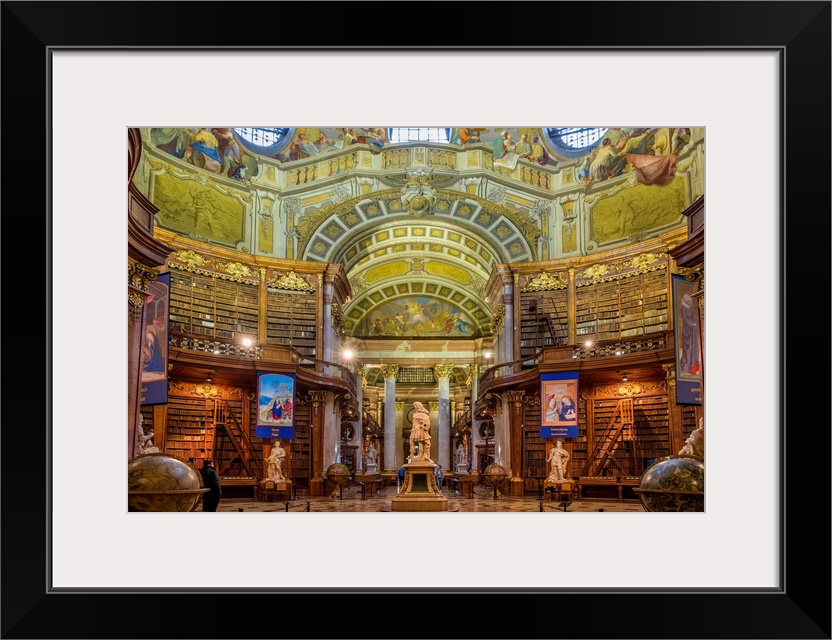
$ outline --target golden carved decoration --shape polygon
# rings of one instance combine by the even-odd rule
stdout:
[[[312,403],[317,404],[325,402],[326,398],[327,391],[323,390],[310,390],[309,393]]]
[[[133,291],[129,291],[128,294],[129,314],[129,318],[131,325],[135,326],[138,322],[141,316],[141,313],[146,297],[145,295]]]
[[[434,367],[434,372],[437,378],[450,378],[453,373],[454,366],[449,364],[436,364]]]
[[[647,253],[636,256],[629,261],[629,266],[635,269],[643,269],[648,265],[655,263],[661,258],[661,254]]]
[[[138,323],[149,287],[149,283],[157,278],[159,272],[158,269],[147,266],[128,258],[128,292],[129,320],[133,326]]]
[[[544,291],[564,289],[568,286],[568,282],[562,281],[562,275],[553,276],[543,271],[541,274],[528,282],[521,288],[521,292],[529,292]]]
[[[178,265],[179,266],[188,270],[195,270],[200,267],[211,266],[211,262],[201,255],[191,250],[185,250],[176,252],[171,255],[171,259],[177,261]]]
[[[596,264],[598,265],[593,265],[583,270],[582,275],[584,279],[590,280],[597,282],[600,278],[609,273],[610,267],[605,264]]]
[[[360,379],[364,379],[366,375],[368,368],[366,365],[361,364],[356,367],[356,374]]]
[[[399,368],[399,364],[381,364],[381,373],[383,378],[387,379],[391,378],[396,379],[398,374]]]
[[[251,268],[239,262],[230,262],[225,265],[226,271],[233,276],[236,276],[235,280],[239,282],[243,282],[243,278],[247,278],[256,277]]]
[[[345,335],[345,326],[344,317],[339,305],[336,303],[332,303],[331,308],[332,325],[338,335],[343,338]]]
[[[498,334],[502,330],[505,317],[505,304],[500,304],[494,313],[492,320],[492,327],[493,333]]]
[[[438,401],[430,401],[426,404],[428,405],[428,410],[432,412],[438,411],[439,409],[439,405]]]
[[[395,401],[394,406],[396,411],[403,411],[405,402],[401,401]]]
[[[286,274],[280,275],[276,274],[266,285],[278,289],[294,291],[303,291],[314,292],[315,290],[302,276],[298,276],[293,270]]]
[[[514,403],[524,403],[524,397],[526,392],[523,390],[507,390],[509,402]]]

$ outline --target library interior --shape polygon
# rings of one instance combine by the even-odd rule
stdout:
[[[128,128],[128,330],[127,502],[129,511],[421,511],[704,511],[704,128],[688,127],[293,127]]]

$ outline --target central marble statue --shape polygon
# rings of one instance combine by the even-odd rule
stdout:
[[[430,414],[421,402],[415,401],[414,406],[414,413],[409,441],[411,454],[404,466],[404,477],[398,495],[391,500],[391,511],[412,511],[419,512],[448,510],[448,500],[442,493],[436,479],[437,464],[430,458]]]

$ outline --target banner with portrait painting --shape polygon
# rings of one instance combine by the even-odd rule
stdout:
[[[540,434],[542,438],[569,438],[578,437],[578,372],[574,371],[541,374],[541,427]]]
[[[148,294],[144,306],[142,340],[142,365],[140,377],[140,402],[142,406],[162,404],[168,403],[168,338],[170,273],[163,273],[148,284]]]
[[[263,438],[281,438],[290,439],[294,438],[294,412],[296,388],[296,378],[294,374],[282,374],[263,372],[258,372],[258,392],[256,436]]]
[[[695,296],[695,285],[680,275],[672,275],[672,281],[676,382],[676,403],[686,405],[702,405],[702,347],[701,316],[698,303],[698,296]]]

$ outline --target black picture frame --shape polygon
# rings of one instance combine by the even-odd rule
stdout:
[[[815,342],[829,324],[829,296],[800,293],[808,276],[828,273],[830,261],[830,2],[631,2],[453,3],[411,5],[425,22],[422,29],[348,28],[366,13],[380,14],[391,5],[327,4],[324,13],[305,3],[274,3],[2,2],[2,44],[4,205],[5,301],[29,313],[24,324],[6,314],[2,331],[4,388],[2,443],[2,629],[2,638],[199,638],[272,637],[290,624],[312,637],[433,637],[714,638],[830,638],[829,483],[828,368],[803,341]],[[391,622],[404,607],[454,607],[456,591],[439,589],[407,595],[385,588],[372,596],[373,625],[356,606],[369,603],[364,592],[336,593],[320,590],[276,595],[268,592],[227,593],[222,590],[177,595],[152,589],[125,592],[105,589],[58,595],[50,591],[46,534],[51,521],[51,485],[72,482],[72,477],[52,476],[51,432],[66,425],[67,407],[52,407],[48,366],[52,353],[49,337],[63,310],[54,307],[49,275],[52,245],[60,240],[49,235],[51,212],[50,167],[49,105],[50,51],[64,47],[86,51],[130,47],[211,49],[217,47],[311,47],[309,28],[252,31],[224,28],[223,10],[239,16],[248,8],[256,12],[258,24],[313,25],[326,13],[328,48],[361,48],[382,53],[386,48],[520,50],[530,47],[729,50],[778,49],[783,77],[781,151],[780,270],[780,344],[761,347],[776,350],[783,369],[780,385],[781,465],[781,589],[696,590],[624,594],[589,588],[560,594],[490,590],[476,594],[476,606],[461,606],[453,619],[466,621],[451,629],[438,617],[430,627]],[[747,272],[767,256],[751,237],[737,240],[737,270]],[[644,570],[685,572],[688,546],[680,541],[680,555]],[[787,378],[794,398],[789,405],[789,425],[817,425],[809,438],[805,429],[786,430]],[[211,28],[194,28],[201,7]],[[737,154],[753,162],[753,142]],[[754,484],[749,482],[735,488],[738,501]],[[752,479],[755,461],[738,460]],[[39,318],[43,318],[43,342],[35,335]],[[157,20],[154,10],[163,5],[167,19]],[[824,453],[807,460],[805,449]],[[34,238],[47,238],[45,244],[27,244]],[[593,32],[573,25],[595,24]],[[43,300],[46,314],[33,311]],[[19,339],[22,328],[33,340]]]

